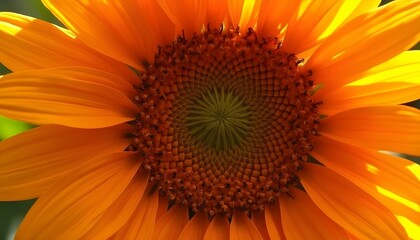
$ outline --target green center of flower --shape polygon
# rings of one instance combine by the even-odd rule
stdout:
[[[227,90],[223,87],[219,89],[215,88],[208,91],[200,97],[195,98],[195,103],[191,108],[188,118],[188,126],[192,135],[211,147],[219,151],[229,149],[241,143],[247,134],[248,130],[249,122],[248,118],[250,114],[249,108],[245,105],[239,96],[235,96],[232,91]]]

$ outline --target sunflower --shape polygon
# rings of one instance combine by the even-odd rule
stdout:
[[[402,239],[415,238],[420,224],[419,166],[403,158],[388,154],[384,151],[420,155],[420,111],[402,104],[419,98],[420,56],[417,51],[407,51],[420,40],[420,1],[395,1],[380,8],[377,0],[350,1],[204,0],[43,0],[44,5],[64,24],[66,28],[26,16],[8,12],[0,13],[0,62],[14,72],[0,78],[0,114],[40,126],[0,143],[0,200],[7,201],[38,198],[18,229],[16,239]]]

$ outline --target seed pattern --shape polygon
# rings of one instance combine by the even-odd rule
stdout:
[[[137,118],[133,123],[137,130],[132,134],[133,142],[129,149],[139,152],[144,168],[150,171],[149,181],[156,184],[161,193],[172,201],[186,205],[194,212],[205,211],[211,216],[218,214],[232,215],[234,210],[241,210],[250,213],[254,211],[262,211],[267,204],[274,203],[281,193],[287,193],[290,187],[299,184],[298,173],[312,148],[311,141],[316,134],[319,121],[317,110],[318,103],[312,103],[311,93],[314,87],[309,74],[300,70],[299,66],[300,60],[293,55],[282,51],[281,45],[276,38],[258,38],[256,33],[250,28],[246,34],[241,35],[238,28],[216,29],[208,29],[188,39],[180,35],[173,44],[159,48],[154,62],[142,76],[138,88],[139,93],[134,100],[141,110]],[[202,102],[211,96],[222,93],[236,99],[233,109],[241,113],[234,131],[242,132],[235,138],[226,134],[217,144],[216,137],[199,137],[205,130],[206,125],[197,124],[197,111],[206,109]]]

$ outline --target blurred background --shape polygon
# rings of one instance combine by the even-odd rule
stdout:
[[[7,239],[5,240],[13,239],[14,233],[23,218],[35,200],[27,200],[29,201],[9,202],[0,202],[0,239]],[[0,11],[16,12],[42,19],[56,24],[60,24],[48,10],[42,5],[41,0],[0,0]],[[0,116],[0,141],[34,127],[26,123],[16,121]],[[10,71],[0,64],[0,75],[6,74]],[[407,104],[419,108],[420,108],[420,101]],[[415,158],[411,157],[412,160],[418,163],[420,162],[420,158]],[[385,0],[381,2],[384,4],[392,0]],[[414,49],[420,49],[419,44]]]

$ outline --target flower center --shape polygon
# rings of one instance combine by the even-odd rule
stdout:
[[[191,107],[190,113],[188,117],[188,124],[191,135],[199,139],[209,146],[210,146],[217,150],[226,150],[238,145],[242,142],[248,131],[248,126],[249,122],[248,118],[250,114],[249,108],[245,105],[243,103],[239,96],[235,96],[232,91],[226,90],[222,87],[221,89],[214,88],[209,90],[204,94],[196,99]]]
[[[158,190],[171,201],[186,205],[194,212],[205,211],[211,216],[215,214],[224,214],[230,217],[235,209],[249,212],[262,211],[266,205],[274,202],[280,194],[287,193],[290,187],[299,185],[298,173],[312,148],[311,142],[317,131],[319,119],[317,112],[317,103],[313,103],[310,94],[313,89],[313,82],[308,79],[309,74],[301,71],[299,65],[300,61],[293,55],[282,51],[277,38],[259,38],[251,28],[246,34],[240,34],[239,29],[229,28],[227,29],[209,29],[188,39],[181,36],[172,44],[159,48],[153,63],[141,77],[135,101],[140,109],[138,117],[134,122],[136,129],[130,149],[139,152],[144,168],[150,171],[149,181],[155,184]]]

